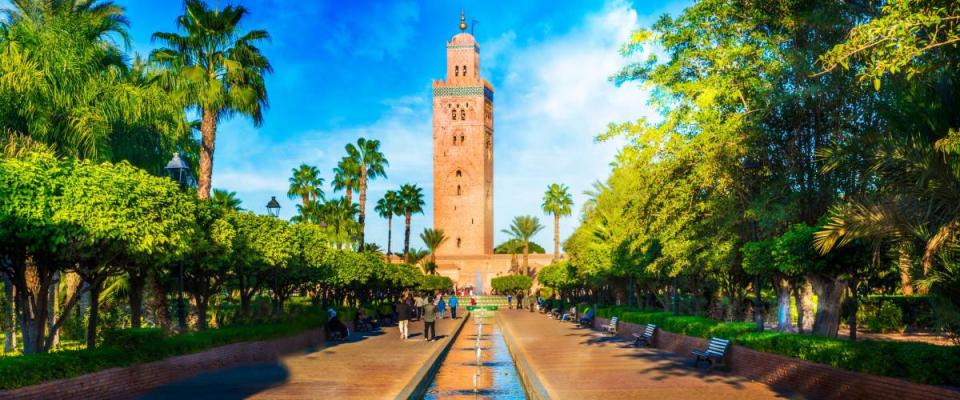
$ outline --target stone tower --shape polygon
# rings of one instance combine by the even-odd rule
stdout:
[[[479,46],[473,36],[466,32],[465,17],[461,14],[460,33],[455,35],[447,45],[446,80],[433,81],[434,229],[442,229],[447,239],[437,251],[437,256],[466,255],[487,255],[493,252],[493,100],[494,88],[479,75]]]

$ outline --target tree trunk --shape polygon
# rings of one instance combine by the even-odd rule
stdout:
[[[814,311],[815,305],[813,301],[813,293],[811,285],[809,281],[804,278],[802,281],[797,283],[795,288],[798,317],[798,330],[802,333],[811,331],[814,320]]]
[[[363,251],[365,247],[365,212],[366,200],[367,178],[367,166],[361,162],[360,169],[360,180],[359,203],[359,216],[358,220],[360,232],[359,235],[359,251]]]
[[[388,258],[391,254],[392,234],[392,215],[393,217],[392,210],[390,216],[388,216],[388,245],[387,252]]]
[[[207,315],[209,298],[199,295],[194,295],[194,300],[196,304],[197,310],[197,324],[198,330],[203,331],[207,330],[208,326]]]
[[[13,352],[16,348],[16,321],[14,305],[14,287],[11,279],[4,275],[0,275],[3,279],[4,287],[4,299],[3,308],[0,312],[0,316],[3,318],[2,325],[4,329],[4,342],[3,353]]]
[[[818,298],[817,308],[814,321],[813,332],[816,335],[834,338],[838,335],[842,297],[846,286],[842,280],[832,277],[825,277],[812,274],[809,278],[814,292]]]
[[[777,331],[792,333],[796,331],[792,322],[791,297],[791,287],[789,281],[782,278],[778,277],[774,279],[776,283],[777,303],[777,316],[778,324]]]
[[[88,318],[87,333],[87,349],[93,349],[96,347],[97,339],[97,328],[99,316],[99,307],[100,299],[99,299],[102,286],[102,282],[95,280],[95,282],[90,283],[90,310]]]
[[[157,323],[165,332],[170,332],[172,328],[170,312],[168,303],[167,294],[161,280],[160,273],[159,271],[153,271],[149,273],[153,293],[153,304],[152,304]]]
[[[849,332],[849,338],[852,342],[857,340],[857,331],[858,327],[857,318],[857,313],[859,306],[859,298],[858,294],[859,278],[857,274],[853,274],[850,281],[848,282],[849,286],[849,290],[851,310],[848,320]]]
[[[142,327],[143,296],[146,280],[145,272],[141,271],[133,272],[129,274],[130,288],[128,291],[128,296],[131,313],[131,327],[135,329]]]
[[[216,111],[205,108],[201,110],[202,115],[201,126],[201,139],[198,180],[198,187],[197,191],[199,199],[204,200],[210,198],[212,173],[214,157],[216,133],[217,115]]]
[[[523,242],[523,269],[529,276],[530,270],[528,260],[529,244],[528,240],[525,239]]]
[[[61,271],[55,271],[49,292],[48,311],[48,334],[50,337],[51,348],[56,347],[59,343],[59,328],[56,327],[56,324],[60,306],[59,301],[59,290],[61,278]]]
[[[900,244],[898,251],[899,255],[898,262],[901,284],[902,293],[906,296],[912,296],[914,292],[912,284],[911,273],[911,268],[912,260],[906,244]]]
[[[345,197],[346,202],[348,205],[352,205],[352,189],[348,186],[345,191]]]
[[[559,259],[559,229],[560,213],[554,213],[555,224],[554,231],[554,246],[555,244],[554,258],[555,260]]]
[[[409,252],[410,230],[411,216],[411,212],[407,211],[405,215],[405,226],[404,249],[404,260],[409,263],[409,257],[408,259]]]

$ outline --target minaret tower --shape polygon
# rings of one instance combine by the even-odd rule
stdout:
[[[443,230],[447,239],[437,251],[437,256],[454,255],[487,255],[493,252],[493,87],[479,75],[479,46],[473,36],[466,32],[467,26],[465,16],[462,12],[459,27],[461,31],[446,44],[446,80],[433,81],[434,205],[434,228]]]

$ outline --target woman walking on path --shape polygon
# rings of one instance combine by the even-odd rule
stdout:
[[[445,312],[446,304],[441,294],[440,296],[438,296],[437,308],[439,317],[439,319],[444,319],[445,317]]]
[[[428,302],[423,308],[423,313],[422,318],[424,322],[424,335],[425,341],[429,341],[434,340],[436,335],[435,328],[435,324],[437,313],[437,308],[433,305],[434,301],[433,298],[429,298]]]

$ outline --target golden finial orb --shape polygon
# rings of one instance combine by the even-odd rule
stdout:
[[[463,11],[461,11],[460,21],[459,25],[459,29],[463,32],[467,29],[467,25],[465,21],[465,15]]]

